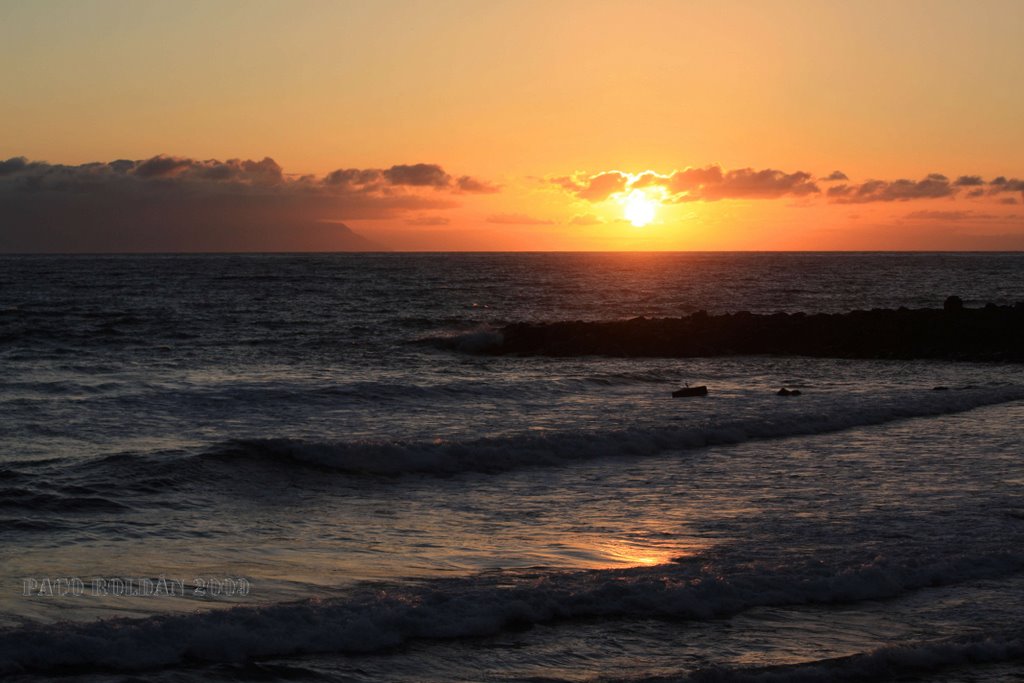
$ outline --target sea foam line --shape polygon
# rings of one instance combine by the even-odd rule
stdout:
[[[688,675],[635,679],[635,683],[831,683],[837,681],[873,681],[888,680],[902,676],[917,676],[963,666],[1005,663],[1024,659],[1024,632],[1020,628],[992,633],[974,634],[882,647],[872,651],[849,656],[791,665],[745,668],[709,667]]]
[[[650,618],[700,620],[726,616],[759,606],[847,603],[895,597],[926,587],[1003,576],[1024,570],[1024,555],[1002,554],[896,562],[881,559],[824,570],[819,563],[790,567],[739,566],[731,569],[691,562],[625,570],[595,570],[579,572],[491,573],[459,579],[438,580],[413,586],[368,585],[356,589],[348,597],[188,614],[25,627],[0,631],[0,674],[59,672],[69,670],[143,670],[196,662],[235,662],[254,658],[322,653],[365,653],[391,648],[415,639],[453,639],[492,635],[510,627],[577,618]]]
[[[408,473],[449,474],[461,472],[503,472],[523,467],[564,465],[573,462],[613,456],[648,456],[666,452],[765,439],[818,434],[910,418],[943,415],[1024,399],[1024,387],[1013,385],[937,392],[926,390],[830,397],[815,402],[810,396],[803,397],[805,408],[768,411],[759,416],[734,419],[713,418],[703,423],[679,426],[670,424],[611,430],[558,431],[543,434],[527,433],[462,441],[406,442],[339,441],[321,442],[286,439],[250,439],[234,441],[195,457],[236,463],[248,460],[267,460],[302,464],[353,473],[389,475]]]

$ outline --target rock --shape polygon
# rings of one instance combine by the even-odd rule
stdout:
[[[948,391],[950,387],[942,386],[935,386],[932,391]]]
[[[943,305],[944,312],[951,313],[963,311],[964,305],[962,299],[956,295],[947,297]]]
[[[702,385],[703,386],[689,387],[684,387],[672,392],[672,397],[685,397],[704,396],[708,395],[708,390],[706,386]]]
[[[790,390],[783,387],[776,393],[780,396],[797,396],[801,395],[801,390]]]
[[[695,357],[763,355],[848,358],[933,359],[972,361],[1024,362],[1024,306],[964,307],[960,297],[950,297],[943,308],[858,311],[847,313],[810,313],[803,315],[737,313],[717,315],[699,314],[678,318],[653,318],[609,321],[532,323],[512,323],[498,330],[500,343],[480,350],[484,353],[564,357],[587,356],[691,358]]]

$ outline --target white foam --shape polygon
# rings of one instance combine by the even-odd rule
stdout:
[[[358,588],[345,598],[130,620],[125,619],[23,628],[0,632],[0,674],[90,669],[141,670],[197,661],[230,662],[262,657],[320,653],[356,653],[383,650],[413,640],[486,636],[516,624],[532,624],[570,618],[639,618],[705,619],[730,615],[756,606],[845,602],[890,598],[924,587],[999,576],[1024,570],[1023,555],[997,555],[894,562],[880,558],[868,563],[824,570],[821,563],[771,568],[752,566],[723,567],[695,562],[625,570],[599,570],[579,572],[490,573],[468,578],[433,581],[413,586],[369,586]]]
[[[918,642],[880,648],[868,653],[789,666],[763,667],[748,669],[707,668],[690,675],[671,679],[678,681],[737,683],[751,682],[764,683],[805,683],[841,681],[880,681],[902,676],[915,676],[965,665],[989,664],[1014,661],[1024,658],[1024,633],[1017,630],[998,633],[980,634]],[[658,682],[667,683],[669,679],[659,678]]]
[[[1024,399],[1024,387],[1013,385],[937,392],[928,390],[892,392],[875,396],[871,394],[801,397],[801,404],[787,403],[761,414],[732,419],[717,415],[699,423],[658,425],[614,430],[567,430],[460,441],[396,442],[362,441],[315,442],[286,439],[258,439],[237,441],[211,454],[216,457],[238,459],[257,457],[300,463],[355,473],[381,474],[424,473],[447,474],[468,471],[493,472],[531,466],[550,466],[609,456],[647,456],[669,451],[764,439],[817,434],[911,418],[956,413],[984,406]]]

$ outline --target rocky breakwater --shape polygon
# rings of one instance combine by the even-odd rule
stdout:
[[[486,353],[555,356],[686,357],[737,355],[788,355],[849,358],[936,359],[984,361],[1024,361],[1024,302],[1011,306],[986,305],[980,308],[965,308],[958,297],[949,297],[942,309],[877,309],[839,314],[774,313],[770,314],[737,313],[714,315],[701,311],[680,318],[639,318],[607,322],[516,323],[505,326],[492,344],[480,350]]]

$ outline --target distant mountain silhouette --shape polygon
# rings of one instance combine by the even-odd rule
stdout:
[[[390,251],[390,249],[354,231],[344,223],[334,223],[329,224],[336,232],[333,238],[343,240],[344,246],[338,247],[337,251],[345,251],[364,252],[371,251],[375,252],[380,251]]]
[[[37,201],[7,208],[4,224],[0,223],[0,253],[148,253],[389,251],[385,247],[358,234],[343,223],[296,215],[292,207],[254,206],[238,205],[197,207],[184,203],[180,206],[167,201],[159,205],[144,203],[93,205],[79,201],[72,205]]]

